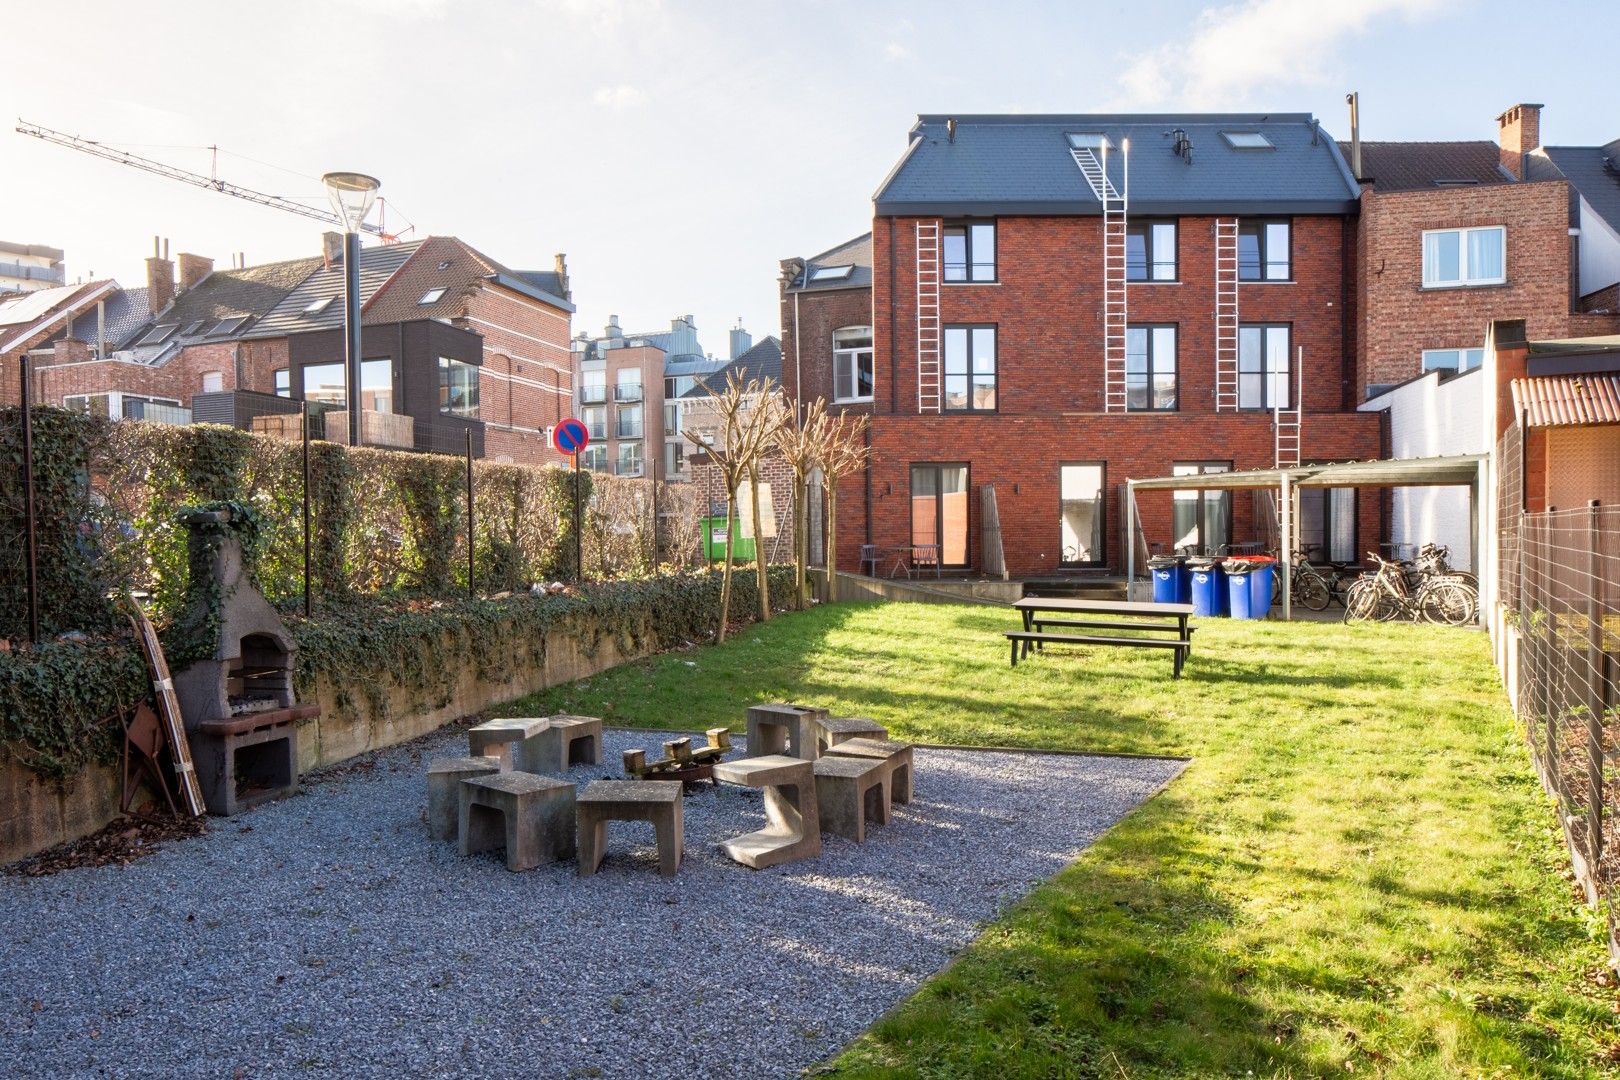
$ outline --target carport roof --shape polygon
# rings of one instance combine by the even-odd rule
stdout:
[[[1160,477],[1127,481],[1134,490],[1234,490],[1281,487],[1285,475],[1295,487],[1384,487],[1472,485],[1477,478],[1479,463],[1487,459],[1484,454],[1439,457],[1377,460],[1300,466],[1292,468]]]

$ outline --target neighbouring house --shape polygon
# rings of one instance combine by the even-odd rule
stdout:
[[[0,296],[12,293],[26,293],[65,285],[64,250],[44,245],[22,244],[0,240]]]
[[[66,285],[0,297],[0,366],[8,375],[0,380],[0,404],[18,404],[22,387],[15,376],[18,358],[26,354],[36,369],[29,384],[35,403],[52,403],[39,394],[37,366],[54,358],[48,349],[43,358],[37,353],[46,343],[63,336],[65,327],[85,317],[105,323],[107,306],[118,298],[121,289],[115,280],[99,280],[82,284]],[[93,355],[89,346],[81,342],[63,356],[65,360],[84,361]]]
[[[891,553],[932,549],[947,572],[981,570],[981,507],[989,488],[996,502],[1006,568],[1018,577],[1125,569],[1121,500],[1124,480],[1374,457],[1379,448],[1378,418],[1355,413],[1354,237],[1360,191],[1336,145],[1309,114],[1214,114],[918,117],[903,155],[875,194],[873,233],[809,260],[785,262],[780,280],[790,382],[799,394],[871,411],[871,455],[863,473],[846,479],[839,524],[840,570],[859,571],[863,544]],[[1145,493],[1138,509],[1146,541],[1167,549],[1215,552],[1276,533],[1272,503],[1248,492]],[[1309,542],[1354,548],[1374,543],[1380,522],[1378,501],[1335,492],[1325,495]],[[865,339],[854,334],[870,320],[869,383]]]

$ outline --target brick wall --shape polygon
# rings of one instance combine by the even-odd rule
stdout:
[[[834,330],[853,326],[871,326],[873,322],[873,294],[870,288],[813,291],[801,293],[789,293],[784,282],[780,296],[783,358],[783,385],[788,396],[794,400],[811,401],[820,398],[832,404],[834,397],[832,355]],[[836,411],[870,414],[874,407],[869,403],[838,405]]]
[[[484,286],[468,299],[467,316],[454,322],[484,336],[484,357],[480,388],[480,415],[486,426],[486,455],[526,463],[565,463],[545,439],[543,431],[571,413],[573,392],[570,351],[571,317],[566,311],[494,286]]]
[[[1481,347],[1491,320],[1524,319],[1530,339],[1560,338],[1570,331],[1569,189],[1564,180],[1409,192],[1363,192],[1359,233],[1358,286],[1361,316],[1358,392],[1364,396],[1366,385],[1399,383],[1420,373],[1423,349]],[[1422,286],[1422,234],[1424,230],[1489,225],[1506,226],[1506,285],[1425,290]]]
[[[189,346],[163,365],[151,366],[115,360],[85,361],[80,357],[68,362],[42,362],[36,367],[35,384],[42,403],[60,405],[66,396],[117,391],[178,401],[183,407],[190,407],[194,395],[202,391],[205,372],[220,372],[224,389],[235,388],[238,342],[220,342]]]
[[[771,510],[775,519],[777,536],[766,543],[765,553],[770,562],[792,562],[793,498],[793,473],[786,463],[779,455],[769,455],[760,461],[761,485],[768,485],[771,492]],[[704,457],[698,456],[690,460],[690,484],[697,493],[700,516],[708,516],[712,510],[715,515],[723,516],[726,503],[726,491],[722,472]],[[750,524],[753,517],[746,482],[739,491],[738,516]]]

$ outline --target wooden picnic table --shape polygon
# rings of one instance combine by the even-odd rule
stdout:
[[[1087,599],[1070,597],[1024,597],[1012,605],[1022,614],[1023,631],[1006,633],[1011,645],[1011,661],[1014,667],[1021,655],[1027,659],[1032,643],[1038,652],[1046,642],[1168,649],[1173,653],[1173,675],[1178,678],[1190,653],[1192,628],[1187,623],[1194,610],[1192,604]],[[1074,634],[1071,630],[1142,631],[1173,634],[1171,639]],[[1059,627],[1064,632],[1050,633],[1046,627]]]

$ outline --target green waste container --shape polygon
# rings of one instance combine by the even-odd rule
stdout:
[[[705,554],[708,561],[723,561],[725,557],[727,522],[726,518],[722,515],[700,519]],[[733,542],[733,560],[739,562],[750,562],[754,560],[755,546],[753,539],[742,538],[739,531]]]

